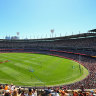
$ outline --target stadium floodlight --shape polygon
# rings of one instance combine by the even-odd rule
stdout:
[[[17,36],[17,39],[19,39],[19,36],[20,32],[16,32]]]
[[[60,32],[60,38],[62,36]]]
[[[19,32],[15,33],[17,34],[17,36],[21,33]]]
[[[51,29],[52,39],[53,37],[54,29]]]
[[[46,33],[46,37],[47,39],[47,35]]]

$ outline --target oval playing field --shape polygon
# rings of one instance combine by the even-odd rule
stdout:
[[[82,66],[77,63],[77,62],[70,60],[58,57],[46,55],[39,54],[27,53],[0,53],[0,83],[6,83],[10,84],[12,83],[16,85],[29,86],[35,86],[35,84],[39,86],[43,85],[43,84],[48,86],[49,85],[59,85],[73,83],[77,81],[79,81],[86,77],[88,75],[88,71]]]

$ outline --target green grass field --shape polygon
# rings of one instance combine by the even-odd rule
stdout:
[[[10,84],[12,83],[16,85],[29,86],[35,86],[35,84],[39,86],[43,85],[44,84],[48,86],[67,84],[75,82],[81,80],[87,76],[88,75],[88,71],[82,65],[81,67],[81,71],[80,73],[79,64],[71,60],[66,59],[58,57],[46,55],[39,54],[27,53],[0,53],[0,83],[6,83]]]

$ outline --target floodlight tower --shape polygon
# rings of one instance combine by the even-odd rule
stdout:
[[[53,37],[54,29],[51,29],[52,39]]]
[[[19,40],[19,36],[20,32],[16,32],[18,38]]]

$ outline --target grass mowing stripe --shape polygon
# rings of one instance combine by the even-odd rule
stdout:
[[[14,82],[16,85],[26,85],[26,84],[31,85],[37,84],[36,83],[36,82],[41,83],[39,84],[44,83],[47,85],[51,85],[64,84],[75,82],[80,80],[84,78],[88,75],[88,71],[87,70],[85,75],[84,73],[86,69],[84,67],[84,69],[80,74],[79,65],[79,64],[73,61],[66,59],[53,56],[46,55],[40,54],[23,53],[1,53],[0,55],[2,60],[10,60],[10,61],[3,64],[0,64],[0,68],[3,70],[4,67],[7,67],[9,71],[8,75],[12,76],[11,73],[11,72],[16,75],[12,77],[16,77]],[[0,77],[1,80],[3,78],[1,77]],[[8,80],[11,80],[11,76],[10,79]],[[24,81],[26,83],[24,84]],[[73,67],[74,65],[74,69]],[[1,76],[1,72],[0,74]],[[3,77],[4,79],[4,76]],[[10,82],[11,84],[11,81]],[[29,82],[31,83],[28,83]]]

